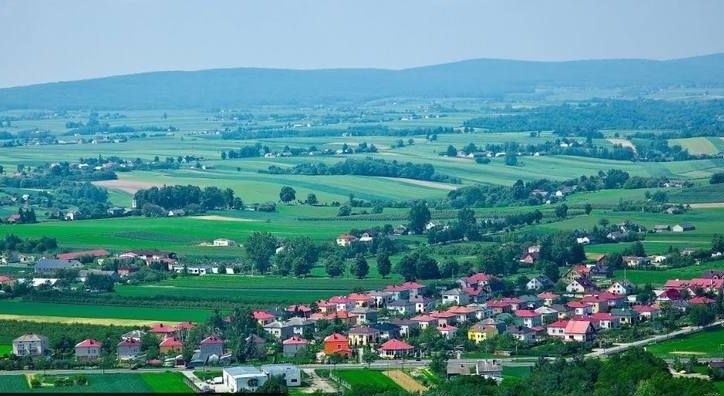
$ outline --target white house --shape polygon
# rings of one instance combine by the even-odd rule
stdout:
[[[357,237],[353,235],[348,234],[345,234],[341,235],[336,238],[336,242],[338,246],[346,247],[357,241]]]
[[[447,304],[464,305],[469,303],[468,295],[458,288],[449,290],[442,293],[442,303]]]
[[[529,290],[539,290],[549,286],[553,284],[552,283],[548,277],[544,276],[539,276],[532,278],[526,285],[526,289]]]
[[[14,356],[37,356],[44,355],[48,347],[48,338],[44,336],[40,336],[35,334],[26,334],[13,340],[12,345]]]
[[[268,380],[268,375],[254,367],[246,366],[242,367],[232,367],[224,368],[222,372],[223,383],[229,390],[230,393],[238,393],[241,391],[254,391]]]
[[[626,295],[630,294],[634,291],[635,287],[630,281],[626,280],[616,281],[606,290],[610,293],[618,295]]]
[[[576,242],[579,244],[583,244],[584,245],[589,244],[591,243],[590,239],[586,236],[582,237],[580,237],[576,238]]]
[[[218,247],[233,247],[238,245],[235,241],[228,239],[221,238],[219,239],[215,239],[213,242],[213,246]]]

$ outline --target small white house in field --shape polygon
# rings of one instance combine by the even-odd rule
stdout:
[[[215,239],[213,242],[213,246],[218,247],[233,247],[238,245],[235,241],[229,239],[219,238],[220,239]]]

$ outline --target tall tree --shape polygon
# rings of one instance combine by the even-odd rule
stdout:
[[[285,186],[281,188],[279,195],[281,201],[285,203],[293,202],[296,198],[296,191],[291,187],[289,186]]]
[[[247,253],[251,259],[257,271],[264,274],[268,269],[270,264],[270,257],[275,253],[277,242],[276,238],[271,234],[267,232],[254,231],[248,238],[244,246]]]
[[[409,213],[410,228],[413,232],[417,234],[421,234],[425,229],[426,224],[430,221],[431,215],[429,210],[425,201],[416,201],[412,206]]]
[[[344,274],[345,270],[344,262],[342,258],[336,255],[331,255],[325,259],[325,270],[327,274],[331,277],[336,277],[340,276]]]
[[[353,264],[352,269],[353,274],[359,279],[366,277],[369,271],[369,265],[367,261],[363,255],[359,254],[356,258]]]
[[[390,274],[391,270],[391,263],[389,255],[386,251],[380,251],[377,255],[376,259],[377,263],[377,270],[379,274],[383,278]]]

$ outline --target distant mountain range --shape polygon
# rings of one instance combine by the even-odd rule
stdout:
[[[195,108],[233,107],[260,104],[310,104],[340,101],[359,101],[390,97],[491,97],[507,93],[530,92],[539,87],[627,87],[648,89],[675,86],[724,86],[724,53],[705,56],[663,61],[643,60],[594,60],[555,62],[543,62],[483,59],[398,70],[368,69],[336,69],[302,70],[246,68],[156,72],[0,89],[0,109],[22,108],[65,109]]]

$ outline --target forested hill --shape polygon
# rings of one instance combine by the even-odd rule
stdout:
[[[400,70],[361,69],[295,70],[247,68],[207,70],[188,72],[158,72],[0,89],[0,109],[25,108],[67,109],[80,108],[111,109],[138,108],[197,108],[230,107],[254,104],[304,104],[338,101],[356,101],[387,97],[488,97],[511,92],[528,92],[540,86],[574,87],[615,87],[656,88],[679,85],[712,87],[724,85],[724,53],[706,56],[665,61],[639,60],[599,60],[556,62],[538,62],[482,59]]]

